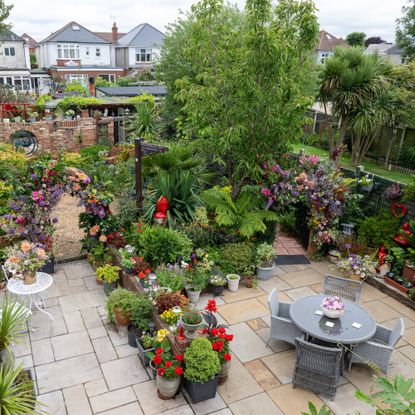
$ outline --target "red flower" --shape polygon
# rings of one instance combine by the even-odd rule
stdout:
[[[213,299],[209,299],[207,305],[205,308],[207,311],[212,312],[212,313],[217,311],[216,301]]]
[[[165,364],[166,367],[170,367],[174,364],[170,361],[166,361]]]
[[[140,279],[144,279],[146,276],[146,274],[144,272],[140,271],[139,276]]]
[[[225,339],[227,339],[225,340],[229,342],[232,341],[234,336],[232,335],[234,334],[228,334],[230,335],[226,335]]]
[[[210,334],[213,336],[217,336],[218,334],[218,329],[214,328],[212,330],[211,328]]]
[[[183,362],[183,356],[178,354],[178,355],[175,356],[175,358],[176,360],[181,362],[182,360]]]
[[[212,343],[212,348],[216,351],[222,351],[223,347],[223,342],[219,341],[216,341],[218,342]]]
[[[226,333],[226,329],[223,327],[219,327],[218,330],[218,332],[222,334]]]
[[[145,271],[146,276],[147,275],[151,273],[151,271],[148,267]]]
[[[205,327],[202,331],[202,334],[207,334],[208,333],[208,329],[206,328]]]
[[[229,353],[225,353],[223,357],[225,361],[230,361],[231,359],[231,355]]]
[[[158,368],[157,370],[157,374],[162,377],[163,375],[164,377],[165,372],[166,372],[164,368]]]
[[[156,350],[156,354],[159,355],[161,355],[164,351],[164,349],[162,348],[157,348]]]
[[[176,375],[181,376],[183,373],[183,368],[181,367],[176,367],[174,371],[175,371]]]
[[[154,356],[153,360],[154,364],[158,365],[162,363],[162,357],[159,355],[155,355],[157,356]]]

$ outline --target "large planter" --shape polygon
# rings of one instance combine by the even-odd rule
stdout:
[[[415,266],[405,263],[404,268],[403,266],[403,271],[402,275],[404,278],[405,279],[413,283],[415,283]]]
[[[232,292],[237,291],[239,286],[240,278],[240,276],[236,274],[228,274],[226,277],[228,285],[228,290]]]
[[[181,379],[181,377],[172,378],[168,379],[163,376],[158,376],[157,374],[156,381],[156,382],[158,390],[158,394],[161,399],[172,399],[176,394],[180,385]]]
[[[103,282],[103,288],[106,295],[109,296],[113,290],[114,291],[117,288],[118,284],[118,282],[109,283]]]
[[[114,307],[113,310],[115,319],[118,325],[123,326],[127,326],[130,322],[130,314],[127,314],[125,313],[120,309],[116,307]]]
[[[155,348],[145,349],[144,348],[142,344],[140,342],[138,337],[136,337],[136,345],[138,352],[138,356],[140,360],[144,366],[149,366],[150,362],[150,359],[146,354],[150,352],[154,352],[155,350]]]
[[[223,293],[224,289],[224,285],[211,285],[212,292],[214,296],[219,296]]]
[[[47,261],[44,266],[40,268],[39,272],[44,272],[49,274],[53,274],[55,271],[55,259],[54,257],[50,257]]]
[[[180,323],[179,324],[183,327],[184,331],[184,335],[189,339],[193,339],[197,337],[197,330],[200,329],[203,324],[203,317],[201,321],[201,322],[197,324],[188,324],[182,321],[182,319],[180,319]]]
[[[188,393],[193,403],[197,403],[203,401],[214,398],[216,394],[217,387],[219,379],[219,375],[216,375],[215,378],[211,379],[204,383],[195,383],[191,382],[184,378],[184,386]]]
[[[189,297],[189,302],[196,305],[199,300],[201,292],[201,290],[196,291],[190,288],[187,288],[186,291],[188,299]]]
[[[23,281],[24,285],[31,285],[35,283],[36,283],[36,271],[25,271],[27,272],[23,272]]]
[[[220,385],[226,382],[230,370],[231,364],[231,360],[229,360],[222,364],[221,367],[219,374],[219,385]]]
[[[404,294],[408,294],[409,290],[410,289],[406,288],[398,282],[393,280],[390,278],[386,276],[384,276],[384,282],[388,284],[400,291],[404,293]]]
[[[157,377],[157,369],[154,364],[152,360],[149,360],[149,364],[151,371],[152,375],[152,379],[156,379]]]
[[[133,324],[128,324],[127,328],[128,344],[132,347],[137,347],[137,342],[136,340],[137,338],[140,334],[137,329]]]
[[[274,275],[275,269],[275,265],[273,264],[269,264],[269,266],[262,266],[264,267],[257,266],[256,270],[257,276],[259,280],[270,280],[273,275]]]

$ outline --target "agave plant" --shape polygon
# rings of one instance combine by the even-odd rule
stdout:
[[[42,409],[43,405],[44,404],[38,403],[36,408],[36,397],[33,391],[31,382],[23,377],[22,366],[14,367],[14,364],[0,364],[0,414],[15,415],[20,415],[24,414],[31,415],[39,415],[48,413]]]
[[[259,207],[257,195],[251,191],[250,187],[246,186],[242,190],[235,202],[232,198],[231,193],[218,187],[214,187],[205,191],[201,195],[201,199],[206,203],[207,208],[215,212],[215,220],[218,225],[237,229],[241,235],[247,238],[251,238],[256,233],[261,232],[265,232],[266,228],[265,222],[269,222],[276,221],[278,217],[276,213],[264,210]]]

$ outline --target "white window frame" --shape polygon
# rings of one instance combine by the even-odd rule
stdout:
[[[136,63],[150,63],[152,62],[153,52],[151,48],[137,48],[135,52],[135,57]]]
[[[8,57],[12,57],[16,56],[15,49],[15,47],[4,47],[4,55]]]
[[[98,76],[98,77],[113,83],[115,83],[115,75],[113,74],[101,74],[99,75]]]
[[[58,59],[71,60],[76,59],[80,59],[80,56],[79,45],[75,44],[62,43],[57,45],[57,47]]]
[[[79,83],[84,86],[87,87],[88,87],[88,75],[84,74],[65,74],[65,79],[68,84],[74,82]]]

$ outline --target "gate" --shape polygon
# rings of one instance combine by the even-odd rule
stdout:
[[[308,207],[303,203],[299,203],[295,206],[296,208],[296,224],[297,234],[299,241],[304,248],[304,250],[308,248],[310,236],[309,219],[310,211]]]

